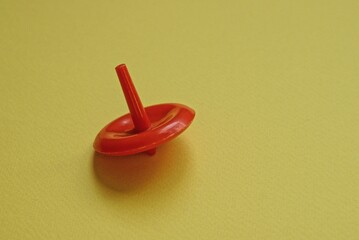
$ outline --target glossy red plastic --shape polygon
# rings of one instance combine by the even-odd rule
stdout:
[[[146,152],[151,155],[156,153],[156,147],[174,138],[184,131],[191,123],[195,115],[194,110],[184,105],[175,103],[159,104],[143,108],[141,101],[134,86],[128,71],[126,65],[122,64],[116,67],[116,71],[120,81],[121,85],[130,113],[118,118],[110,123],[101,130],[97,136],[93,145],[95,150],[100,153],[108,155],[119,156],[134,154],[142,152]]]

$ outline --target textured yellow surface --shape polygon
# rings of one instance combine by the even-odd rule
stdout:
[[[286,239],[359,239],[359,24],[359,1],[152,1],[19,1],[1,0],[0,5],[0,128],[1,132],[0,143],[0,239]],[[107,123],[128,111],[114,69],[119,63],[126,63],[145,105],[167,102],[180,102],[193,107],[198,114],[191,127],[176,140],[159,148],[156,156],[139,155],[121,159],[112,159],[93,154],[92,143],[97,132]]]

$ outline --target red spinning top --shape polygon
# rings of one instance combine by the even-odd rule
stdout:
[[[185,105],[173,103],[155,105],[144,108],[134,86],[125,64],[121,64],[116,67],[116,71],[120,81],[121,85],[130,113],[116,119],[103,128],[98,134],[93,145],[96,151],[103,154],[117,156],[128,155],[142,152],[146,152],[151,155],[155,154],[157,146],[173,139],[187,128],[191,123],[195,115],[195,111]]]

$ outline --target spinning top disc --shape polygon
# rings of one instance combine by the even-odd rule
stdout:
[[[94,142],[94,149],[98,152],[103,154],[117,156],[128,155],[142,152],[146,152],[151,155],[155,153],[156,147],[174,138],[184,131],[191,123],[195,115],[195,111],[184,105],[175,103],[161,104],[150,106],[144,109],[125,65],[121,63],[116,69],[130,112],[130,113],[116,119],[104,127],[98,134]]]

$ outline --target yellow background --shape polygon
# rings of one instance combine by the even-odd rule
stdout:
[[[0,0],[0,102],[1,106],[0,139],[0,239],[298,239],[359,239],[359,46],[359,1],[151,1],[20,1]],[[108,158],[93,153],[92,143],[98,131],[107,123],[128,111],[114,69],[119,63],[126,63],[145,105],[167,102],[179,102],[195,108],[197,114],[192,126],[176,140],[159,148],[155,156],[140,155],[124,158]]]

